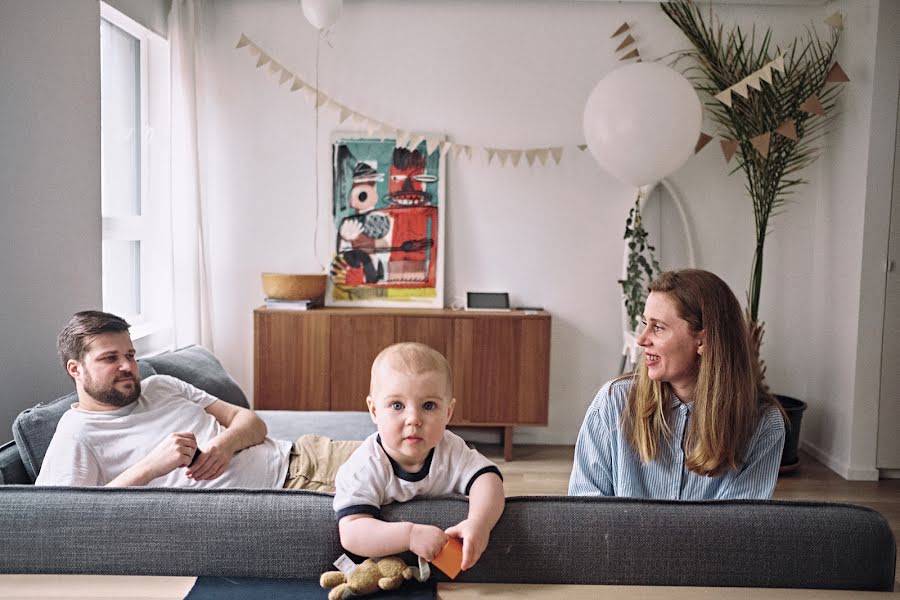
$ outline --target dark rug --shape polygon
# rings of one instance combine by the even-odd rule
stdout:
[[[185,600],[291,600],[312,599],[321,600],[326,599],[329,591],[319,586],[318,580],[300,579],[234,578],[201,576],[197,578],[196,582]],[[421,583],[414,581],[407,581],[399,589],[387,592],[383,591],[366,597],[379,600],[434,600],[436,596],[436,582],[432,581]]]

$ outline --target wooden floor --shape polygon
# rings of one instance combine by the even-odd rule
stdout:
[[[845,480],[808,455],[801,453],[801,464],[795,472],[781,476],[776,485],[774,498],[784,500],[807,500],[856,504],[873,508],[882,514],[888,521],[896,539],[900,540],[900,480],[862,481],[849,481]],[[504,476],[506,496],[529,495],[565,495],[574,454],[573,446],[514,446],[512,462],[504,462],[502,446],[477,444],[478,449],[498,464]],[[900,591],[900,558],[898,558],[897,580],[895,584],[895,591]]]

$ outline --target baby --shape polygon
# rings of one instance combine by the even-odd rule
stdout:
[[[462,570],[474,566],[487,546],[491,531],[503,512],[505,502],[502,477],[497,466],[476,451],[469,448],[461,438],[446,429],[454,410],[450,367],[446,359],[437,351],[421,343],[399,343],[384,349],[373,362],[367,406],[379,432],[367,438],[337,472],[334,506],[339,524],[341,543],[346,550],[361,556],[385,556],[409,550],[428,561],[433,560],[451,536],[463,539]],[[394,502],[405,502],[417,496],[438,496],[460,492],[469,496],[469,512],[465,520],[445,530],[431,525],[381,520],[381,506]]]

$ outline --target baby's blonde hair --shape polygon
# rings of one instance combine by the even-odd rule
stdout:
[[[384,363],[396,370],[410,374],[419,374],[431,372],[436,372],[445,378],[446,382],[448,395],[452,395],[452,375],[451,368],[446,358],[439,352],[425,344],[414,342],[404,342],[391,345],[382,350],[374,359],[371,370],[370,389],[370,394],[374,394],[377,369]]]

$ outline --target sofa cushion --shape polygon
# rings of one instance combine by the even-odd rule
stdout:
[[[48,447],[61,417],[77,400],[77,393],[75,391],[51,401],[39,404],[20,413],[13,424],[12,429],[14,439],[26,471],[32,482],[36,479]],[[140,379],[156,374],[154,367],[142,360],[138,362]]]
[[[187,382],[226,402],[245,408],[250,408],[245,394],[212,353],[204,347],[194,345],[172,352],[142,359],[151,365],[157,373],[172,376]]]

